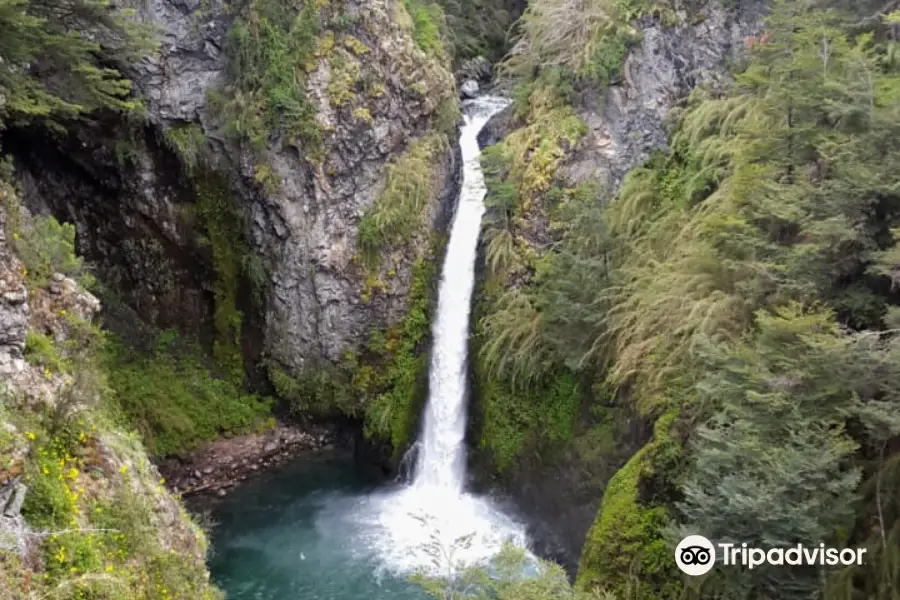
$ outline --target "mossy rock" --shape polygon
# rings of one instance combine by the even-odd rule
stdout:
[[[647,483],[661,475],[670,480],[676,478],[682,452],[681,446],[671,433],[678,416],[677,409],[663,415],[656,423],[653,439],[631,458],[610,480],[605,491],[600,509],[583,548],[576,584],[583,589],[600,588],[608,590],[618,597],[627,597],[642,600],[679,597],[682,585],[674,560],[674,549],[663,533],[671,521],[670,508],[649,490]],[[659,473],[660,469],[668,469],[668,473]]]

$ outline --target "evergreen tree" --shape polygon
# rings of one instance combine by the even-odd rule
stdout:
[[[840,329],[829,312],[805,312],[797,305],[790,305],[772,314],[760,312],[755,319],[758,330],[745,341],[732,346],[710,346],[704,350],[705,378],[697,385],[701,402],[719,407],[712,418],[697,430],[694,451],[695,471],[682,488],[686,499],[679,507],[685,518],[683,532],[699,533],[717,542],[747,543],[760,548],[842,542],[837,533],[851,529],[861,471],[852,458],[860,444],[847,433],[851,418],[870,425],[871,433],[898,433],[897,423],[889,415],[898,409],[899,365],[893,365],[890,350],[870,343],[871,336],[848,334]],[[757,597],[808,598],[820,587],[820,569],[776,568],[722,569],[737,598],[754,591]]]
[[[127,20],[127,14],[112,10],[103,0],[0,0],[0,125],[21,125],[37,121],[58,129],[63,121],[104,108],[122,111],[134,110],[138,105],[130,96],[132,84],[118,71],[124,62],[147,50],[149,38],[147,30]]]

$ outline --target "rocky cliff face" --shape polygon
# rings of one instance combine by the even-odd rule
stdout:
[[[13,189],[0,179],[0,455],[0,579],[3,591],[12,590],[24,597],[40,597],[68,589],[90,594],[113,589],[127,597],[142,597],[147,589],[163,590],[174,597],[214,599],[217,593],[207,580],[205,534],[189,519],[182,506],[162,485],[163,481],[134,436],[115,427],[107,409],[103,380],[87,347],[97,342],[98,331],[90,324],[100,309],[100,302],[72,279],[55,272],[45,284],[30,280],[27,268],[10,247],[7,232],[18,240],[19,228],[7,222],[7,210],[18,210]]]
[[[758,34],[769,3],[765,0],[743,0],[730,6],[711,1],[702,7],[678,10],[674,15],[678,25],[667,25],[659,18],[645,17],[637,24],[642,42],[627,55],[622,68],[623,81],[604,90],[584,89],[579,114],[588,127],[588,133],[565,167],[562,176],[575,184],[593,177],[608,185],[608,190],[615,190],[628,171],[648,159],[652,151],[666,148],[672,111],[696,86],[724,84],[729,81],[728,69],[745,51],[748,37]]]
[[[59,144],[28,132],[12,132],[5,143],[19,158],[29,205],[49,210],[78,224],[80,250],[99,265],[101,277],[147,320],[216,338],[240,338],[251,359],[264,354],[295,374],[309,364],[339,361],[346,351],[358,349],[370,330],[395,324],[404,316],[414,261],[431,253],[433,232],[442,230],[452,212],[459,170],[454,131],[458,110],[453,80],[439,52],[417,40],[416,26],[400,1],[317,3],[308,7],[314,32],[311,52],[304,64],[291,66],[304,81],[304,101],[310,102],[318,142],[291,139],[278,123],[267,122],[261,146],[242,135],[240,119],[214,106],[211,97],[229,93],[240,102],[247,90],[235,90],[234,21],[261,2],[228,9],[220,2],[153,0],[141,9],[142,18],[160,31],[159,53],[132,66],[131,75],[146,104],[146,118],[132,124],[107,121],[79,129]],[[377,243],[376,260],[363,261],[359,230],[367,215],[379,226],[379,203],[396,202],[397,191],[416,208],[405,229]],[[428,187],[411,189],[402,178],[417,170]],[[251,303],[251,287],[263,301]]]

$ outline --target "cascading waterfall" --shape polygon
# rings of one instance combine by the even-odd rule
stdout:
[[[429,375],[429,394],[412,483],[396,490],[371,496],[358,508],[360,545],[376,553],[387,569],[402,572],[423,569],[447,569],[486,560],[495,555],[507,541],[524,547],[527,542],[523,526],[486,499],[465,492],[466,366],[475,259],[486,191],[479,161],[478,134],[490,117],[508,104],[507,99],[485,96],[464,104],[465,121],[460,138],[463,161],[463,183],[442,270],[437,314],[433,327],[432,356]],[[452,552],[452,564],[445,564]]]
[[[458,495],[463,491],[465,472],[466,386],[466,369],[470,314],[478,236],[485,207],[483,202],[486,190],[479,160],[478,134],[489,118],[508,104],[506,100],[488,96],[471,102],[460,138],[464,172],[463,183],[447,249],[441,277],[437,315],[432,329],[433,341],[429,380],[429,398],[426,408],[414,482],[414,486],[438,488],[444,493]]]

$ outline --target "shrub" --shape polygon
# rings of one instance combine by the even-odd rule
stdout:
[[[403,4],[412,21],[413,29],[413,37],[417,45],[427,54],[435,57],[442,61],[449,60],[448,49],[445,45],[445,40],[447,36],[446,21],[444,13],[439,4],[425,0],[404,0]]]
[[[76,514],[77,506],[66,477],[69,466],[66,456],[61,456],[59,451],[51,445],[44,443],[38,447],[26,468],[26,481],[28,489],[22,509],[22,514],[32,526],[42,529],[63,529],[70,525]]]
[[[417,231],[424,216],[424,211],[433,193],[433,161],[447,149],[448,142],[444,134],[432,133],[411,143],[404,154],[387,167],[387,178],[385,189],[364,217],[360,224],[361,236],[360,242],[364,252],[373,253],[377,250],[371,244],[397,244],[407,239]]]
[[[299,11],[294,5],[272,0],[250,1],[233,23],[228,36],[226,48],[229,84],[211,96],[211,107],[219,110],[229,133],[250,142],[254,148],[261,151],[276,133],[283,134],[287,142],[314,155],[321,149],[322,132],[315,118],[315,111],[306,94],[306,72],[315,54],[316,39],[320,26],[316,2],[309,0],[299,3]]]
[[[201,125],[193,123],[172,126],[165,134],[168,145],[177,153],[188,174],[194,172],[199,164],[204,146],[206,142],[206,137]]]
[[[25,358],[28,363],[37,366],[43,367],[57,373],[65,372],[69,370],[69,366],[64,358],[60,354],[54,342],[49,336],[32,331],[28,331],[26,335]]]
[[[76,254],[75,227],[69,223],[60,223],[53,216],[43,215],[31,217],[20,211],[18,221],[11,235],[11,246],[26,266],[28,281],[35,286],[42,287],[48,284],[53,274],[58,272],[73,278],[85,288],[93,287],[95,280],[87,269],[82,258]]]

